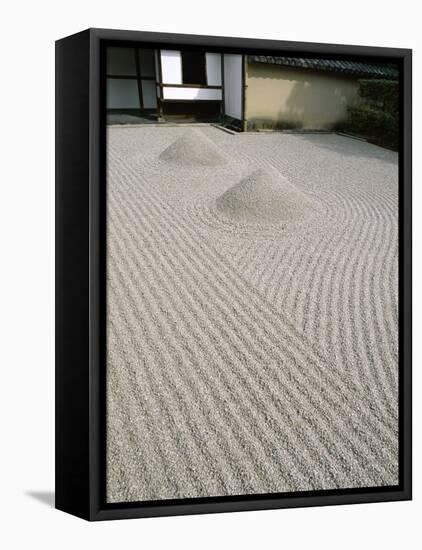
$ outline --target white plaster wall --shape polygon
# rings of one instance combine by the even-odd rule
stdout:
[[[163,83],[170,84],[182,84],[182,73],[181,52],[172,50],[161,50],[162,81]]]
[[[206,53],[206,61],[207,81],[208,85],[214,85],[221,86],[221,54],[217,53]]]
[[[222,95],[221,90],[217,89],[193,88],[163,87],[163,95],[164,99],[185,100],[222,100]]]
[[[225,110],[225,114],[236,119],[241,120],[242,118],[242,56],[235,54],[224,54],[224,90]]]

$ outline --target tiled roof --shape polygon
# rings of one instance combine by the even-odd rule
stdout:
[[[386,65],[371,63],[350,61],[346,60],[336,60],[320,59],[302,58],[284,57],[264,55],[252,55],[248,57],[250,62],[273,64],[296,68],[309,69],[355,75],[361,77],[398,79],[398,69],[385,64]]]

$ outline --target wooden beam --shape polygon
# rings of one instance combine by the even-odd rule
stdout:
[[[188,88],[193,89],[191,88],[210,89],[222,89],[222,86],[214,85],[209,85],[189,84],[177,84],[163,83],[159,83],[160,88],[168,87],[183,88]]]
[[[221,100],[205,99],[162,99],[162,103],[221,103]]]

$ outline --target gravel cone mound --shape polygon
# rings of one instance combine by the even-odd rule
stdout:
[[[276,222],[287,222],[294,221],[304,218],[313,208],[312,201],[303,193],[272,167],[260,168],[253,172],[222,194],[216,201],[217,209],[228,217],[238,221],[257,223]]]
[[[224,154],[207,136],[197,129],[190,128],[185,133],[162,152],[159,157],[162,160],[182,167],[203,166],[219,166],[227,164],[227,160]]]

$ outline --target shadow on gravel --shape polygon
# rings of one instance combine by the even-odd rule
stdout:
[[[303,140],[311,143],[316,146],[339,154],[344,156],[359,157],[363,159],[376,159],[385,161],[392,164],[398,164],[398,153],[394,151],[363,141],[350,137],[342,136],[334,134],[314,134],[304,135],[296,134]]]

